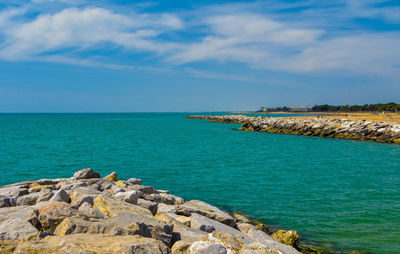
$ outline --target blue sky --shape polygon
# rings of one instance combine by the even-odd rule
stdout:
[[[348,104],[362,104],[394,101],[400,104],[400,2],[371,0],[293,1],[272,0],[268,1],[199,1],[190,0],[168,1],[123,1],[49,0],[2,0],[0,4],[0,112],[139,112],[253,110],[263,106],[294,106],[324,104],[343,104],[348,96]]]

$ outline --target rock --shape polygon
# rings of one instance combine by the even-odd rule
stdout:
[[[43,230],[50,233],[54,232],[54,231],[58,224],[66,218],[77,215],[79,215],[77,210],[71,208],[69,204],[62,202],[52,202],[48,201],[46,202],[42,202],[37,204],[39,213],[38,219],[41,225]]]
[[[111,187],[111,190],[113,194],[116,194],[121,192],[125,192],[125,190],[119,186],[115,185]]]
[[[236,225],[234,218],[227,213],[222,211],[216,207],[201,201],[197,200],[193,200],[186,202],[183,204],[178,206],[178,214],[189,216],[194,213],[202,215],[214,220],[216,220],[229,226],[233,227],[237,226]]]
[[[27,221],[26,221],[21,218],[10,218],[0,223],[0,240],[12,240],[29,237],[30,235],[38,233],[38,231],[34,226],[33,228],[32,224]]]
[[[283,244],[291,246],[295,248],[298,248],[300,242],[300,238],[297,232],[292,230],[291,231],[279,230],[278,231],[272,234],[271,237],[276,240]]]
[[[42,185],[36,182],[32,184],[29,189],[29,192],[39,192],[43,189],[47,189],[54,190],[55,188],[55,186],[53,185]]]
[[[124,201],[131,204],[137,204],[139,196],[139,192],[134,190],[132,190],[130,191],[124,192],[120,192],[115,195],[115,197]]]
[[[117,181],[118,174],[115,172],[113,172],[111,173],[102,179],[104,179],[114,181],[114,182]]]
[[[36,202],[38,203],[41,202],[47,201],[51,199],[54,195],[53,191],[49,189],[42,189],[39,194],[39,196]]]
[[[137,202],[137,205],[147,209],[154,215],[157,213],[158,207],[158,203],[157,203],[143,199],[139,198]]]
[[[0,196],[0,208],[7,207],[15,206],[16,204],[17,197],[6,197],[2,196],[1,198]]]
[[[66,203],[70,202],[70,197],[69,195],[65,190],[61,189],[59,190],[58,190],[50,200],[52,202],[66,202]]]
[[[262,244],[272,249],[275,249],[281,251],[282,253],[289,254],[299,254],[301,253],[292,247],[281,243],[275,240],[271,237],[265,233],[259,230],[254,229],[250,229],[247,234],[250,238],[257,242]]]
[[[27,195],[22,196],[17,199],[17,206],[28,206],[36,204],[36,203],[38,199],[40,194],[36,192],[35,193],[31,193]]]
[[[153,217],[142,216],[135,214],[123,213],[106,220],[95,220],[89,221],[74,217],[64,219],[59,225],[54,232],[57,235],[79,234],[83,233],[88,234],[97,234],[120,235],[139,235],[159,240],[168,246],[170,246],[172,237],[172,226],[169,225],[162,221],[157,220]]]
[[[79,207],[82,204],[86,202],[93,206],[94,200],[97,196],[102,195],[102,192],[99,191],[91,186],[83,188],[83,187],[76,188],[72,190],[70,194],[71,204]]]
[[[191,228],[197,229],[206,232],[212,232],[216,230],[217,230],[228,233],[237,238],[242,242],[246,244],[253,242],[253,240],[248,237],[248,236],[236,229],[232,227],[226,225],[222,223],[198,214],[194,213],[191,216]]]
[[[18,254],[23,253],[87,253],[110,254],[110,253],[117,254],[140,253],[165,254],[169,253],[167,246],[161,242],[154,239],[138,236],[140,235],[128,236],[115,236],[91,234],[73,234],[75,235],[59,236],[48,236],[39,241],[33,242],[24,242],[17,245],[14,253]]]
[[[165,222],[170,225],[173,225],[172,239],[172,243],[183,240],[187,242],[193,242],[197,241],[204,240],[207,238],[207,234],[199,230],[188,227],[182,223],[176,220],[171,215],[173,214],[160,213],[160,212],[155,215],[157,219]]]
[[[0,196],[5,197],[19,197],[25,195],[29,193],[28,189],[22,187],[26,186],[24,185],[20,186],[16,186],[6,187],[0,188]]]
[[[124,189],[127,185],[127,183],[125,181],[119,180],[115,182],[116,186],[118,186]]]
[[[167,213],[172,213],[177,214],[177,210],[175,206],[171,205],[167,205],[163,203],[159,203],[158,207],[158,211],[160,212]]]
[[[181,240],[179,241],[178,241],[172,246],[171,253],[174,254],[185,254],[189,253],[189,249],[192,243],[190,242],[188,242]]]
[[[178,216],[174,218],[176,219],[176,220],[180,222],[186,226],[191,227],[191,219],[190,217],[182,216]]]
[[[240,248],[239,254],[255,254],[253,253],[262,254],[279,254],[283,253],[275,249],[272,249],[266,246],[256,242],[246,245],[241,249]]]
[[[87,217],[102,219],[107,219],[108,217],[103,214],[103,213],[96,209],[93,209],[92,205],[86,202],[84,202],[79,208],[78,210],[81,211],[87,215],[89,216]]]
[[[160,194],[154,194],[146,195],[143,197],[147,200],[159,203],[162,203],[172,205],[179,205],[184,203],[184,200],[181,198],[173,195],[162,193]]]
[[[227,249],[221,244],[211,244],[203,247],[197,247],[197,250],[190,253],[197,254],[225,254],[227,253]]]
[[[93,208],[100,210],[103,214],[109,217],[112,217],[122,213],[130,213],[143,215],[152,217],[152,213],[149,210],[142,207],[124,202],[120,202],[119,200],[115,200],[111,198],[110,198],[103,195],[101,196],[97,196],[94,201]]]
[[[134,185],[130,186],[128,186],[128,189],[131,190],[136,190],[144,194],[151,195],[149,194],[154,194],[156,193],[156,189],[155,191],[154,187],[150,186]]]
[[[100,178],[100,174],[98,172],[94,172],[91,168],[87,168],[78,171],[74,173],[73,179],[76,180],[83,179]]]
[[[142,179],[132,178],[131,178],[126,181],[129,183],[135,185],[141,185],[142,183]]]
[[[249,223],[238,223],[238,226],[239,230],[245,234],[247,234],[250,229],[257,229],[257,227],[256,226]]]

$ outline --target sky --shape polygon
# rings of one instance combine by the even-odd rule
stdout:
[[[395,102],[400,103],[400,0],[368,0],[240,1],[176,0],[172,1],[72,0],[1,0],[0,5],[0,112],[187,112],[256,110],[261,107],[288,106],[311,106],[319,104],[365,104]]]

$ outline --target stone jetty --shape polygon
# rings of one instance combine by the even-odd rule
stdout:
[[[391,143],[400,143],[400,123],[394,122],[355,121],[354,120],[323,118],[296,118],[276,117],[268,118],[260,116],[258,117],[251,117],[243,115],[225,115],[221,116],[203,115],[197,116],[188,116],[187,119],[203,119],[210,120],[214,122],[244,124],[239,129],[247,131],[253,131],[277,133],[324,137],[341,138],[380,142]]]
[[[248,219],[241,215],[224,211],[210,204],[197,200],[186,201],[182,198],[171,194],[165,190],[157,190],[150,186],[144,186],[141,179],[119,180],[116,171],[101,179],[99,173],[88,168],[76,172],[71,178],[49,179],[22,182],[0,187],[0,253],[162,253],[183,254],[187,253],[206,254],[238,253],[243,254],[257,253],[262,254],[298,254],[300,247],[297,231],[274,231],[265,225]]]

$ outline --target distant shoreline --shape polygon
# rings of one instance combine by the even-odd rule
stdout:
[[[242,115],[228,115],[220,116],[200,115],[194,116],[187,116],[188,119],[201,119],[210,120],[214,122],[244,124],[238,129],[248,131],[265,132],[298,135],[351,139],[365,141],[372,141],[386,143],[400,143],[400,123],[392,122],[366,121],[362,121],[343,119],[339,119],[324,117],[274,117],[270,118],[264,117],[253,117]]]

